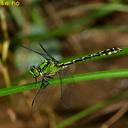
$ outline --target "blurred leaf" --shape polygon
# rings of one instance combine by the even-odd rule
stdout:
[[[40,14],[39,9],[37,8],[33,8],[32,12],[31,10],[31,15],[33,22],[34,23],[39,26],[42,27],[44,27],[44,22],[41,15]]]
[[[16,37],[11,41],[13,42],[17,42],[22,39],[27,38],[31,41],[41,41],[43,40],[52,38],[58,36],[63,36],[73,32],[78,32],[82,30],[83,30],[83,26],[86,24],[88,24],[98,18],[100,18],[109,14],[115,11],[119,11],[128,12],[128,7],[127,5],[117,4],[105,4],[103,5],[97,9],[98,10],[93,11],[87,15],[79,18],[75,20],[71,21],[68,23],[64,24],[64,25],[54,29],[52,29],[44,33],[40,33],[25,35],[21,35],[21,34]],[[87,29],[86,27],[85,29]]]
[[[22,28],[25,20],[24,21],[24,16],[22,12],[22,8],[17,7],[13,7],[9,6],[9,9],[12,15],[12,16],[18,25],[18,26]]]
[[[79,120],[83,118],[85,118],[90,115],[98,111],[99,110],[100,110],[113,103],[120,100],[128,97],[128,91],[123,91],[125,92],[122,92],[118,94],[117,95],[110,98],[104,101],[98,103],[89,107],[78,113],[72,116],[67,119],[66,119],[60,123],[57,127],[58,128],[64,128],[71,125],[72,124]]]

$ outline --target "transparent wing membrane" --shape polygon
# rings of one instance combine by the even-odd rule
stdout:
[[[60,98],[61,104],[65,107],[63,108],[70,109],[72,107],[73,103],[74,102],[75,102],[72,94],[74,94],[72,92],[76,87],[75,83],[76,85],[75,80],[72,84],[68,85],[65,85],[63,82],[63,77],[72,76],[73,78],[73,74],[71,73],[69,68],[67,68],[59,72],[60,86]]]
[[[63,71],[59,71],[61,72],[58,72],[58,74],[60,82],[60,100],[62,104],[65,108],[69,108],[70,107],[66,104],[66,100],[63,94],[65,90],[65,85],[64,87],[62,79],[63,75]]]
[[[46,59],[47,59],[46,55],[37,51],[30,48],[24,46],[20,44],[18,45],[30,51],[37,53],[39,55],[40,55]]]
[[[37,91],[34,97],[32,102],[32,106],[33,106],[36,99],[42,88],[44,90],[48,85],[49,84],[48,81],[43,81],[42,79],[42,84],[41,84],[39,89]],[[35,79],[36,83],[37,85],[37,79]]]
[[[58,87],[52,86],[48,86],[45,88],[41,88],[38,93],[38,95],[36,95],[36,97],[34,101],[34,103],[32,107],[32,111],[42,110],[45,106],[47,107],[51,106],[49,107],[55,108],[57,105],[60,98],[59,93],[60,91]],[[35,97],[35,94],[34,95]]]
[[[59,63],[56,59],[51,56],[44,48],[42,44],[40,42],[40,46],[47,56],[48,58],[55,62]]]

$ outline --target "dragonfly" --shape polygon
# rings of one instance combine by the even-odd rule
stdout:
[[[39,43],[40,47],[42,50],[42,52],[39,52],[35,50],[22,45],[20,46],[24,47],[24,48],[36,53],[43,57],[44,59],[40,64],[36,65],[32,65],[29,70],[29,72],[35,80],[37,83],[37,80],[40,76],[41,80],[41,84],[37,92],[34,97],[32,103],[32,107],[34,103],[37,96],[42,88],[45,89],[49,84],[49,79],[53,79],[55,75],[64,69],[70,66],[79,62],[87,61],[87,60],[98,57],[103,56],[109,56],[114,55],[121,51],[122,51],[122,49],[117,47],[109,48],[111,49],[106,49],[102,51],[98,52],[88,55],[82,57],[69,61],[63,63],[57,60],[52,56],[48,53],[41,43]]]

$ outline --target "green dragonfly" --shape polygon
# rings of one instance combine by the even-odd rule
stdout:
[[[43,52],[41,53],[37,51],[30,48],[26,47],[22,45],[22,47],[23,47],[40,55],[45,59],[44,61],[37,65],[35,65],[31,66],[29,71],[32,76],[33,78],[34,76],[36,83],[37,81],[37,80],[40,76],[42,79],[42,81],[39,89],[36,94],[34,98],[33,97],[32,106],[33,106],[35,99],[40,91],[41,88],[45,89],[49,84],[48,80],[51,79],[53,79],[54,76],[62,70],[76,63],[88,60],[94,58],[102,56],[108,56],[116,54],[121,51],[123,50],[120,48],[114,48],[106,49],[106,50],[95,53],[88,55],[75,59],[74,60],[63,63],[60,62],[50,55],[45,49],[41,43],[39,44]]]

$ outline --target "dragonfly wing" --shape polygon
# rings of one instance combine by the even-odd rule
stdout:
[[[63,94],[63,93],[65,89],[62,82],[62,71],[61,71],[57,73],[59,74],[58,75],[60,80],[60,100],[61,102],[65,108],[69,108],[69,106],[67,106],[65,98]]]
[[[40,46],[46,55],[47,59],[50,60],[51,60],[56,63],[58,63],[60,62],[56,60],[53,56],[48,53],[41,43],[39,43]]]
[[[43,53],[41,53],[33,49],[32,49],[20,44],[17,44],[20,46],[28,50],[38,54],[39,55],[46,59],[47,59],[46,55]]]
[[[35,97],[37,98],[34,98],[34,102],[32,108],[32,110],[37,111],[38,110],[42,110],[44,108],[49,107],[53,107],[53,108],[58,104],[59,96],[59,90],[54,86],[48,85],[48,86],[44,88],[40,88],[37,92]]]
[[[60,81],[60,100],[62,104],[66,109],[70,109],[72,106],[74,99],[72,93],[74,86],[72,85],[64,85],[63,81],[64,73],[63,71],[60,71],[58,74]]]

